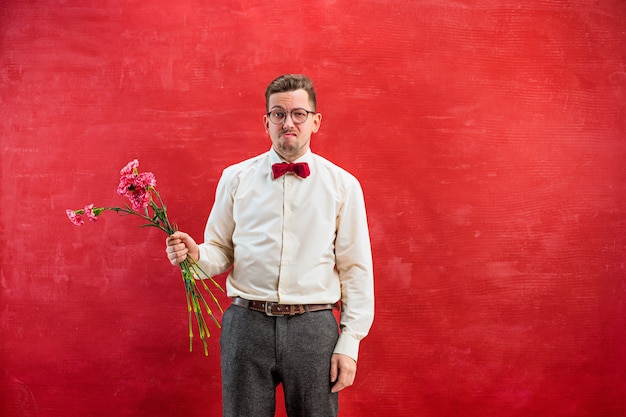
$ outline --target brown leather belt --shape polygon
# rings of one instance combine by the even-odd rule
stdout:
[[[333,304],[301,304],[297,305],[287,304],[281,304],[274,302],[270,302],[249,300],[239,297],[233,297],[233,304],[239,306],[247,308],[251,310],[262,312],[269,316],[280,316],[287,315],[292,316],[311,312],[334,309],[338,307],[337,303]]]

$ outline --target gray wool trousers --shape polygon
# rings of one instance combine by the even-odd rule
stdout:
[[[282,384],[288,417],[336,417],[338,413],[338,393],[331,393],[330,372],[330,361],[338,336],[338,324],[331,310],[316,311],[292,316],[271,316],[239,306],[231,305],[225,312],[222,319],[222,329],[220,338],[221,356],[223,417],[274,417],[276,408],[276,386]]]

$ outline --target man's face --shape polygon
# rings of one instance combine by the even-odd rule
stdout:
[[[295,124],[291,114],[293,109],[300,109],[312,111],[312,105],[309,100],[308,93],[302,89],[293,91],[276,93],[269,97],[268,107],[270,112],[277,110],[286,113],[285,120],[277,124],[273,123],[267,115],[263,117],[266,132],[268,133],[271,139],[272,145],[277,154],[287,161],[292,162],[308,151],[310,144],[311,135],[319,130],[322,115],[318,113],[311,113],[303,123]]]

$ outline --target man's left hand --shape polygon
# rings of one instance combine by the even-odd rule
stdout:
[[[334,383],[331,390],[332,393],[338,392],[352,385],[354,382],[356,374],[356,361],[348,356],[341,354],[333,354],[331,358],[331,368],[330,377],[331,383]]]

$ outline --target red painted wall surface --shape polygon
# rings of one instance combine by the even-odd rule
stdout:
[[[204,358],[199,344],[188,352],[186,305],[179,273],[164,259],[164,233],[140,228],[137,219],[104,215],[99,223],[78,228],[68,222],[64,210],[88,204],[124,205],[115,192],[119,169],[134,158],[155,175],[173,220],[200,239],[222,168],[270,148],[261,125],[266,83],[283,72],[304,72],[316,80],[323,123],[312,148],[360,177],[368,206],[375,263],[377,315],[371,334],[363,343],[357,383],[341,395],[342,416],[610,417],[626,415],[626,3],[620,0],[418,1],[121,1],[3,0],[0,4],[0,225],[2,234],[0,284],[0,415],[8,417],[219,416],[220,405],[218,330],[210,340],[210,356]]]

